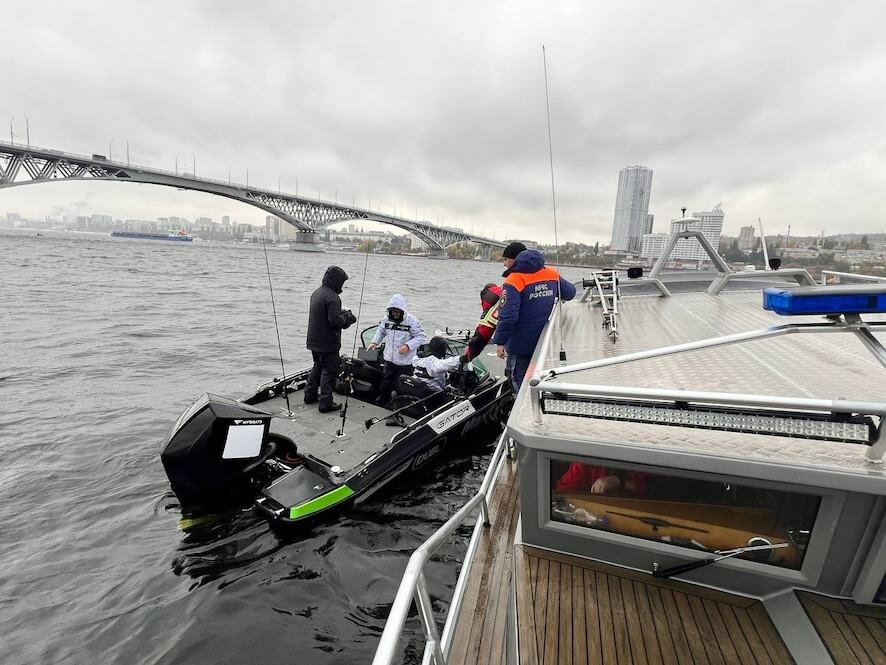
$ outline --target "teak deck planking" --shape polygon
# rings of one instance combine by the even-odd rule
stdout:
[[[797,595],[836,665],[880,665],[886,662],[886,608],[859,605],[848,601],[812,593],[798,591]]]
[[[518,544],[515,551],[520,661],[522,665],[564,664],[571,665],[704,665],[737,664],[780,665],[794,662],[760,601],[671,580],[657,579],[639,572]]]

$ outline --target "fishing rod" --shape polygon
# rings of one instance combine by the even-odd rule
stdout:
[[[546,55],[545,46],[542,44],[544,74],[547,126],[549,149],[549,156],[551,180],[554,237],[555,241],[555,253],[558,277],[557,288],[559,336],[560,340],[559,361],[561,365],[566,364],[566,355],[563,338],[562,309],[562,300],[560,290],[560,263],[559,246],[557,228],[556,199],[552,148],[551,127],[549,104],[548,81],[546,63]]]
[[[359,331],[359,321],[361,312],[367,272],[369,253],[370,255],[371,244],[367,244],[366,258],[365,260],[357,315],[355,325],[354,341],[352,346],[351,361],[351,372],[346,379],[348,383],[348,390],[345,396],[345,401],[341,411],[341,427],[336,433],[339,437],[344,436],[348,405],[350,393],[352,392],[353,372],[353,363]]]
[[[282,375],[285,380],[286,375],[284,363],[277,316],[273,291],[265,238],[263,231],[259,229],[260,235],[262,239],[262,245],[264,252],[269,283],[269,288],[276,332]],[[288,393],[284,385],[283,390],[283,395],[286,402],[288,415],[291,415],[291,410]]]
[[[740,547],[728,550],[717,550],[712,553],[716,556],[711,558],[699,560],[662,569],[657,561],[653,563],[652,575],[655,577],[668,577],[704,567],[724,559],[740,555],[748,552],[772,550],[781,548],[788,547],[789,543],[783,542],[775,544],[768,544]]]

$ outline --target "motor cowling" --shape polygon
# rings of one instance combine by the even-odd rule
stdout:
[[[272,415],[260,409],[226,398],[206,393],[196,400],[180,417],[167,436],[162,446],[161,459],[173,490],[183,504],[203,503],[232,498],[251,489],[250,482],[251,474],[273,451],[274,446],[268,435]]]

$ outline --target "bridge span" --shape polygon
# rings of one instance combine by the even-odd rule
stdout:
[[[175,173],[150,167],[109,160],[101,155],[86,156],[16,143],[0,142],[0,189],[42,183],[78,180],[98,180],[159,185],[207,193],[246,203],[278,217],[299,230],[299,242],[310,244],[317,242],[317,233],[332,223],[355,220],[372,221],[392,225],[412,233],[426,243],[434,254],[445,255],[445,248],[453,244],[469,241],[491,248],[505,248],[506,243],[454,229],[335,202],[262,188],[210,179],[184,173]]]

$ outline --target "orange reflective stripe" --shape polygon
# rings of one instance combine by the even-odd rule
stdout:
[[[504,283],[509,284],[521,293],[527,285],[549,280],[555,281],[559,281],[559,274],[554,268],[544,267],[534,273],[513,273],[509,274]]]

